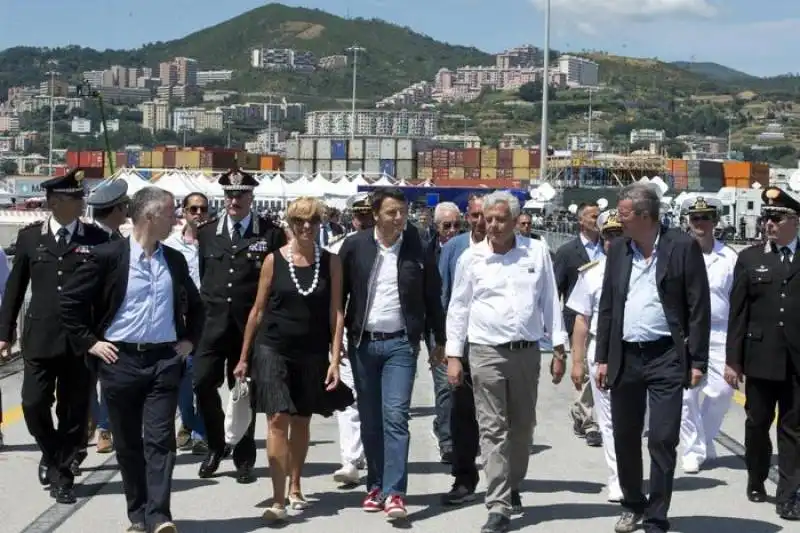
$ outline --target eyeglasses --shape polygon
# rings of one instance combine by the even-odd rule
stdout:
[[[321,218],[317,215],[308,218],[298,217],[292,217],[289,221],[294,225],[303,225],[306,223],[313,225],[320,224]]]
[[[455,222],[443,222],[441,227],[445,230],[448,230],[453,229],[458,227],[458,224]]]
[[[186,209],[192,214],[197,214],[204,213],[208,212],[208,207],[206,206],[201,206],[193,205],[195,206],[190,206]]]
[[[691,215],[690,217],[690,221],[695,222],[708,221],[712,221],[714,217],[711,215]]]

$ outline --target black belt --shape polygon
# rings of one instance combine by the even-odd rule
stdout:
[[[669,335],[653,341],[633,342],[623,341],[623,348],[643,352],[664,351],[673,345],[673,339]]]
[[[138,352],[136,353],[157,351],[172,347],[176,343],[138,343],[116,342],[112,343],[125,352]]]
[[[368,340],[373,341],[384,341],[393,339],[401,337],[406,334],[406,330],[399,330],[392,332],[376,332],[364,331],[364,335]]]
[[[501,344],[495,346],[495,348],[502,349],[506,349],[512,351],[523,350],[527,349],[532,348],[538,345],[537,341],[518,340],[520,341],[513,341]]]

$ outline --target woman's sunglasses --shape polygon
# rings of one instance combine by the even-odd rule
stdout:
[[[321,218],[318,216],[313,216],[308,218],[298,217],[294,217],[289,220],[294,225],[303,225],[307,222],[313,225],[319,224],[321,222]]]

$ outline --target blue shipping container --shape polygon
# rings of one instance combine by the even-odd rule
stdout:
[[[347,160],[347,141],[343,140],[331,140],[331,160]]]
[[[127,162],[126,166],[130,168],[131,167],[138,167],[140,159],[140,152],[128,151],[127,154]]]
[[[380,172],[390,177],[396,177],[396,165],[394,160],[380,160]]]

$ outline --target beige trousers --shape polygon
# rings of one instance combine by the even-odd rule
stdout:
[[[484,470],[487,486],[485,503],[489,511],[511,516],[511,490],[518,490],[527,473],[532,433],[536,418],[535,413],[541,364],[541,355],[538,345],[522,350],[512,350],[483,345],[471,344],[469,354]]]

